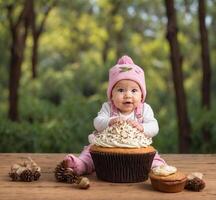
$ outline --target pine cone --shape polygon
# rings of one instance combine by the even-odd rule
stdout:
[[[57,181],[62,182],[67,182],[67,177],[65,175],[66,168],[64,166],[63,162],[62,162],[58,164],[55,169],[55,177]]]
[[[28,157],[23,163],[19,164],[13,164],[11,167],[11,171],[10,169],[9,175],[12,179],[13,181],[22,180],[20,181],[30,182],[34,180],[38,180],[41,175],[41,168],[30,158],[32,157]]]
[[[64,174],[66,178],[67,183],[75,183],[77,181],[78,177],[73,171],[71,168],[67,168],[64,173]]]
[[[20,179],[25,182],[30,182],[34,180],[34,177],[32,171],[28,169],[24,170],[20,175]]]
[[[10,172],[12,173],[9,173],[10,178],[11,176],[12,181],[17,181],[19,179],[19,175],[15,172]]]
[[[201,179],[197,177],[194,178],[190,180],[188,179],[186,182],[185,189],[193,191],[202,191],[200,190],[204,189],[205,185],[205,182]]]
[[[33,175],[35,181],[39,179],[41,175],[42,174],[38,171],[35,171]]]

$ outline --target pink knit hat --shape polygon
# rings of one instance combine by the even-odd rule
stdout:
[[[107,91],[107,95],[109,100],[111,101],[111,98],[112,90],[115,85],[118,81],[127,79],[128,80],[132,80],[138,83],[141,89],[143,97],[142,99],[142,103],[144,103],[146,95],[146,89],[145,78],[143,69],[136,65],[135,65],[133,61],[129,56],[125,55],[120,58],[115,66],[112,67],[109,71],[109,83]]]

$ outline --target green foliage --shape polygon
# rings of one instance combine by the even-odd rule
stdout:
[[[48,17],[42,34],[39,41],[39,53],[37,69],[38,76],[34,81],[31,77],[31,57],[32,37],[28,37],[25,58],[22,68],[22,75],[19,90],[19,106],[20,122],[12,122],[7,119],[8,103],[8,88],[11,34],[10,36],[9,25],[4,1],[0,1],[1,12],[0,17],[0,135],[0,152],[79,152],[88,142],[87,137],[94,129],[92,123],[103,102],[106,101],[106,93],[109,68],[115,64],[118,57],[124,54],[129,54],[137,64],[144,69],[147,86],[147,101],[152,107],[159,123],[160,133],[153,139],[154,145],[160,152],[167,153],[178,152],[178,126],[176,114],[174,89],[169,56],[169,47],[165,37],[166,31],[166,22],[165,9],[162,0],[156,4],[152,1],[135,1],[129,0],[123,1],[115,0],[91,1],[79,0],[69,1],[63,0],[57,2],[56,6],[52,9]],[[202,77],[197,12],[197,2],[188,1],[189,11],[185,13],[185,5],[181,2],[175,2],[178,14],[179,33],[178,37],[183,58],[184,85],[187,97],[187,103],[192,129],[191,136],[192,140],[191,153],[216,153],[216,127],[215,123],[216,115],[216,105],[212,104],[210,111],[202,110],[200,105]],[[207,8],[208,16],[208,26],[211,54],[212,74],[216,73],[216,43],[215,39],[216,31],[215,25],[216,13],[216,4],[209,0]],[[37,24],[41,19],[44,13],[44,0],[35,1],[38,14]],[[202,137],[202,126],[208,127],[211,134],[211,141],[207,145]],[[216,76],[212,76],[211,99],[214,103],[216,96]],[[10,2],[15,4],[15,10],[14,21],[21,10],[23,1],[17,1],[11,0]]]
[[[82,97],[75,96],[62,103],[61,106],[57,107],[47,101],[35,99],[32,97],[22,99],[21,109],[20,110],[22,114],[21,117],[20,122],[12,122],[1,116],[0,125],[0,131],[1,141],[0,139],[1,152],[79,152],[81,149],[83,144],[88,144],[87,136],[93,131],[92,120],[94,117],[97,109],[99,109],[97,104],[91,102]]]
[[[216,113],[212,111],[213,112],[210,112],[205,109],[195,109],[194,112],[193,124],[192,141],[193,143],[191,151],[194,152],[202,153],[205,152],[213,153],[215,152],[216,140],[215,131],[216,133],[216,126],[215,121],[216,117]],[[206,130],[209,130],[210,135],[209,135],[211,139],[210,139],[209,143],[206,143],[204,142],[203,131],[202,127],[203,128],[204,126]]]

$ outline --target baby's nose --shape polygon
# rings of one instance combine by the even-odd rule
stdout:
[[[126,91],[125,93],[125,97],[131,97],[132,95],[131,91]]]

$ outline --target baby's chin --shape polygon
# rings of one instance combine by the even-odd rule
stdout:
[[[129,114],[134,111],[134,108],[126,108],[128,109],[125,108],[123,109],[119,109],[122,114]]]

